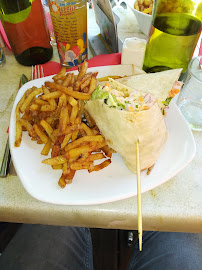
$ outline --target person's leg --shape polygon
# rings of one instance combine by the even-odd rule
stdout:
[[[202,234],[197,234],[166,232],[145,232],[143,235],[143,245],[141,253],[139,250],[138,241],[135,245],[129,264],[128,270],[202,270]]]
[[[83,228],[56,226],[34,225],[28,225],[23,225],[16,234],[0,257],[0,269],[3,270],[93,270],[92,244],[90,230],[87,228]]]

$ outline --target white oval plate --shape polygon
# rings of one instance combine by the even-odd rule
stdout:
[[[112,163],[101,171],[89,173],[87,170],[77,171],[73,180],[72,184],[68,185],[63,189],[58,186],[58,180],[61,175],[61,171],[54,170],[49,166],[40,162],[47,157],[40,155],[43,145],[39,145],[30,139],[26,132],[23,132],[22,144],[19,148],[14,147],[15,135],[15,109],[18,102],[26,90],[33,86],[40,87],[46,81],[51,81],[51,76],[28,82],[22,86],[18,93],[12,110],[9,130],[10,148],[13,162],[17,173],[24,187],[29,194],[40,201],[56,204],[67,205],[89,205],[105,203],[119,200],[131,197],[137,195],[136,179],[136,175],[128,170],[119,154],[113,154]],[[192,133],[183,116],[174,102],[171,102],[165,121],[169,131],[169,137],[164,149],[160,157],[149,175],[146,175],[146,171],[141,173],[142,193],[152,189],[164,183],[174,176],[187,166],[189,162],[193,159],[196,149],[195,142]],[[99,71],[99,77],[109,75],[119,75],[123,76],[132,74],[132,65],[118,65],[116,66],[109,66],[89,68],[88,71]]]

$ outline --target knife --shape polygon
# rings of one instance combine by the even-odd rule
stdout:
[[[9,144],[9,139],[8,137],[7,141],[4,154],[1,166],[0,173],[0,178],[6,177],[9,171],[10,164],[11,158]],[[23,73],[20,78],[20,80],[18,90],[20,89],[22,85],[24,85],[27,81],[28,83],[28,79]]]

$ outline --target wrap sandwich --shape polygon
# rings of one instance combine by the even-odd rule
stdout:
[[[118,79],[114,80],[110,78],[110,83],[115,90],[123,91],[125,96],[129,95],[136,90],[137,91],[143,94],[146,93],[150,93],[158,101],[158,105],[162,108],[169,105],[169,103],[174,96],[178,93],[182,85],[182,82],[178,81],[181,73],[182,69],[171,69],[173,70],[168,70],[160,72],[154,73],[144,74],[140,74],[133,76],[125,77]]]
[[[114,81],[112,79],[103,86],[99,85],[93,93],[91,99],[86,103],[85,108],[95,121],[101,133],[105,138],[108,145],[123,157],[122,158],[128,168],[134,173],[136,173],[136,142],[139,138],[140,158],[140,171],[147,169],[153,166],[160,155],[164,147],[168,137],[168,132],[161,109],[157,101],[157,97],[152,95],[150,90],[146,94],[146,88],[138,90],[138,89],[132,89],[132,85],[126,86],[120,83],[124,78],[124,83],[127,85],[127,77]],[[146,84],[150,82],[150,78],[146,79],[146,77],[144,83]],[[177,77],[175,77],[169,90],[172,88]],[[138,76],[148,76],[149,74],[136,75]],[[159,85],[162,80],[157,80]],[[168,86],[165,89],[167,93]],[[163,99],[166,95],[162,95]]]

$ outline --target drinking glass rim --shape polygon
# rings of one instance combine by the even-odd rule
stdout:
[[[189,71],[191,75],[197,80],[201,83],[202,83],[202,79],[198,78],[196,75],[196,73],[195,75],[191,69],[191,67],[194,61],[198,59],[199,59],[199,65],[200,63],[200,59],[202,59],[202,54],[201,56],[197,56],[192,59],[188,65],[188,73]],[[198,71],[200,72],[201,71],[202,73],[202,63],[201,66],[201,70]]]

